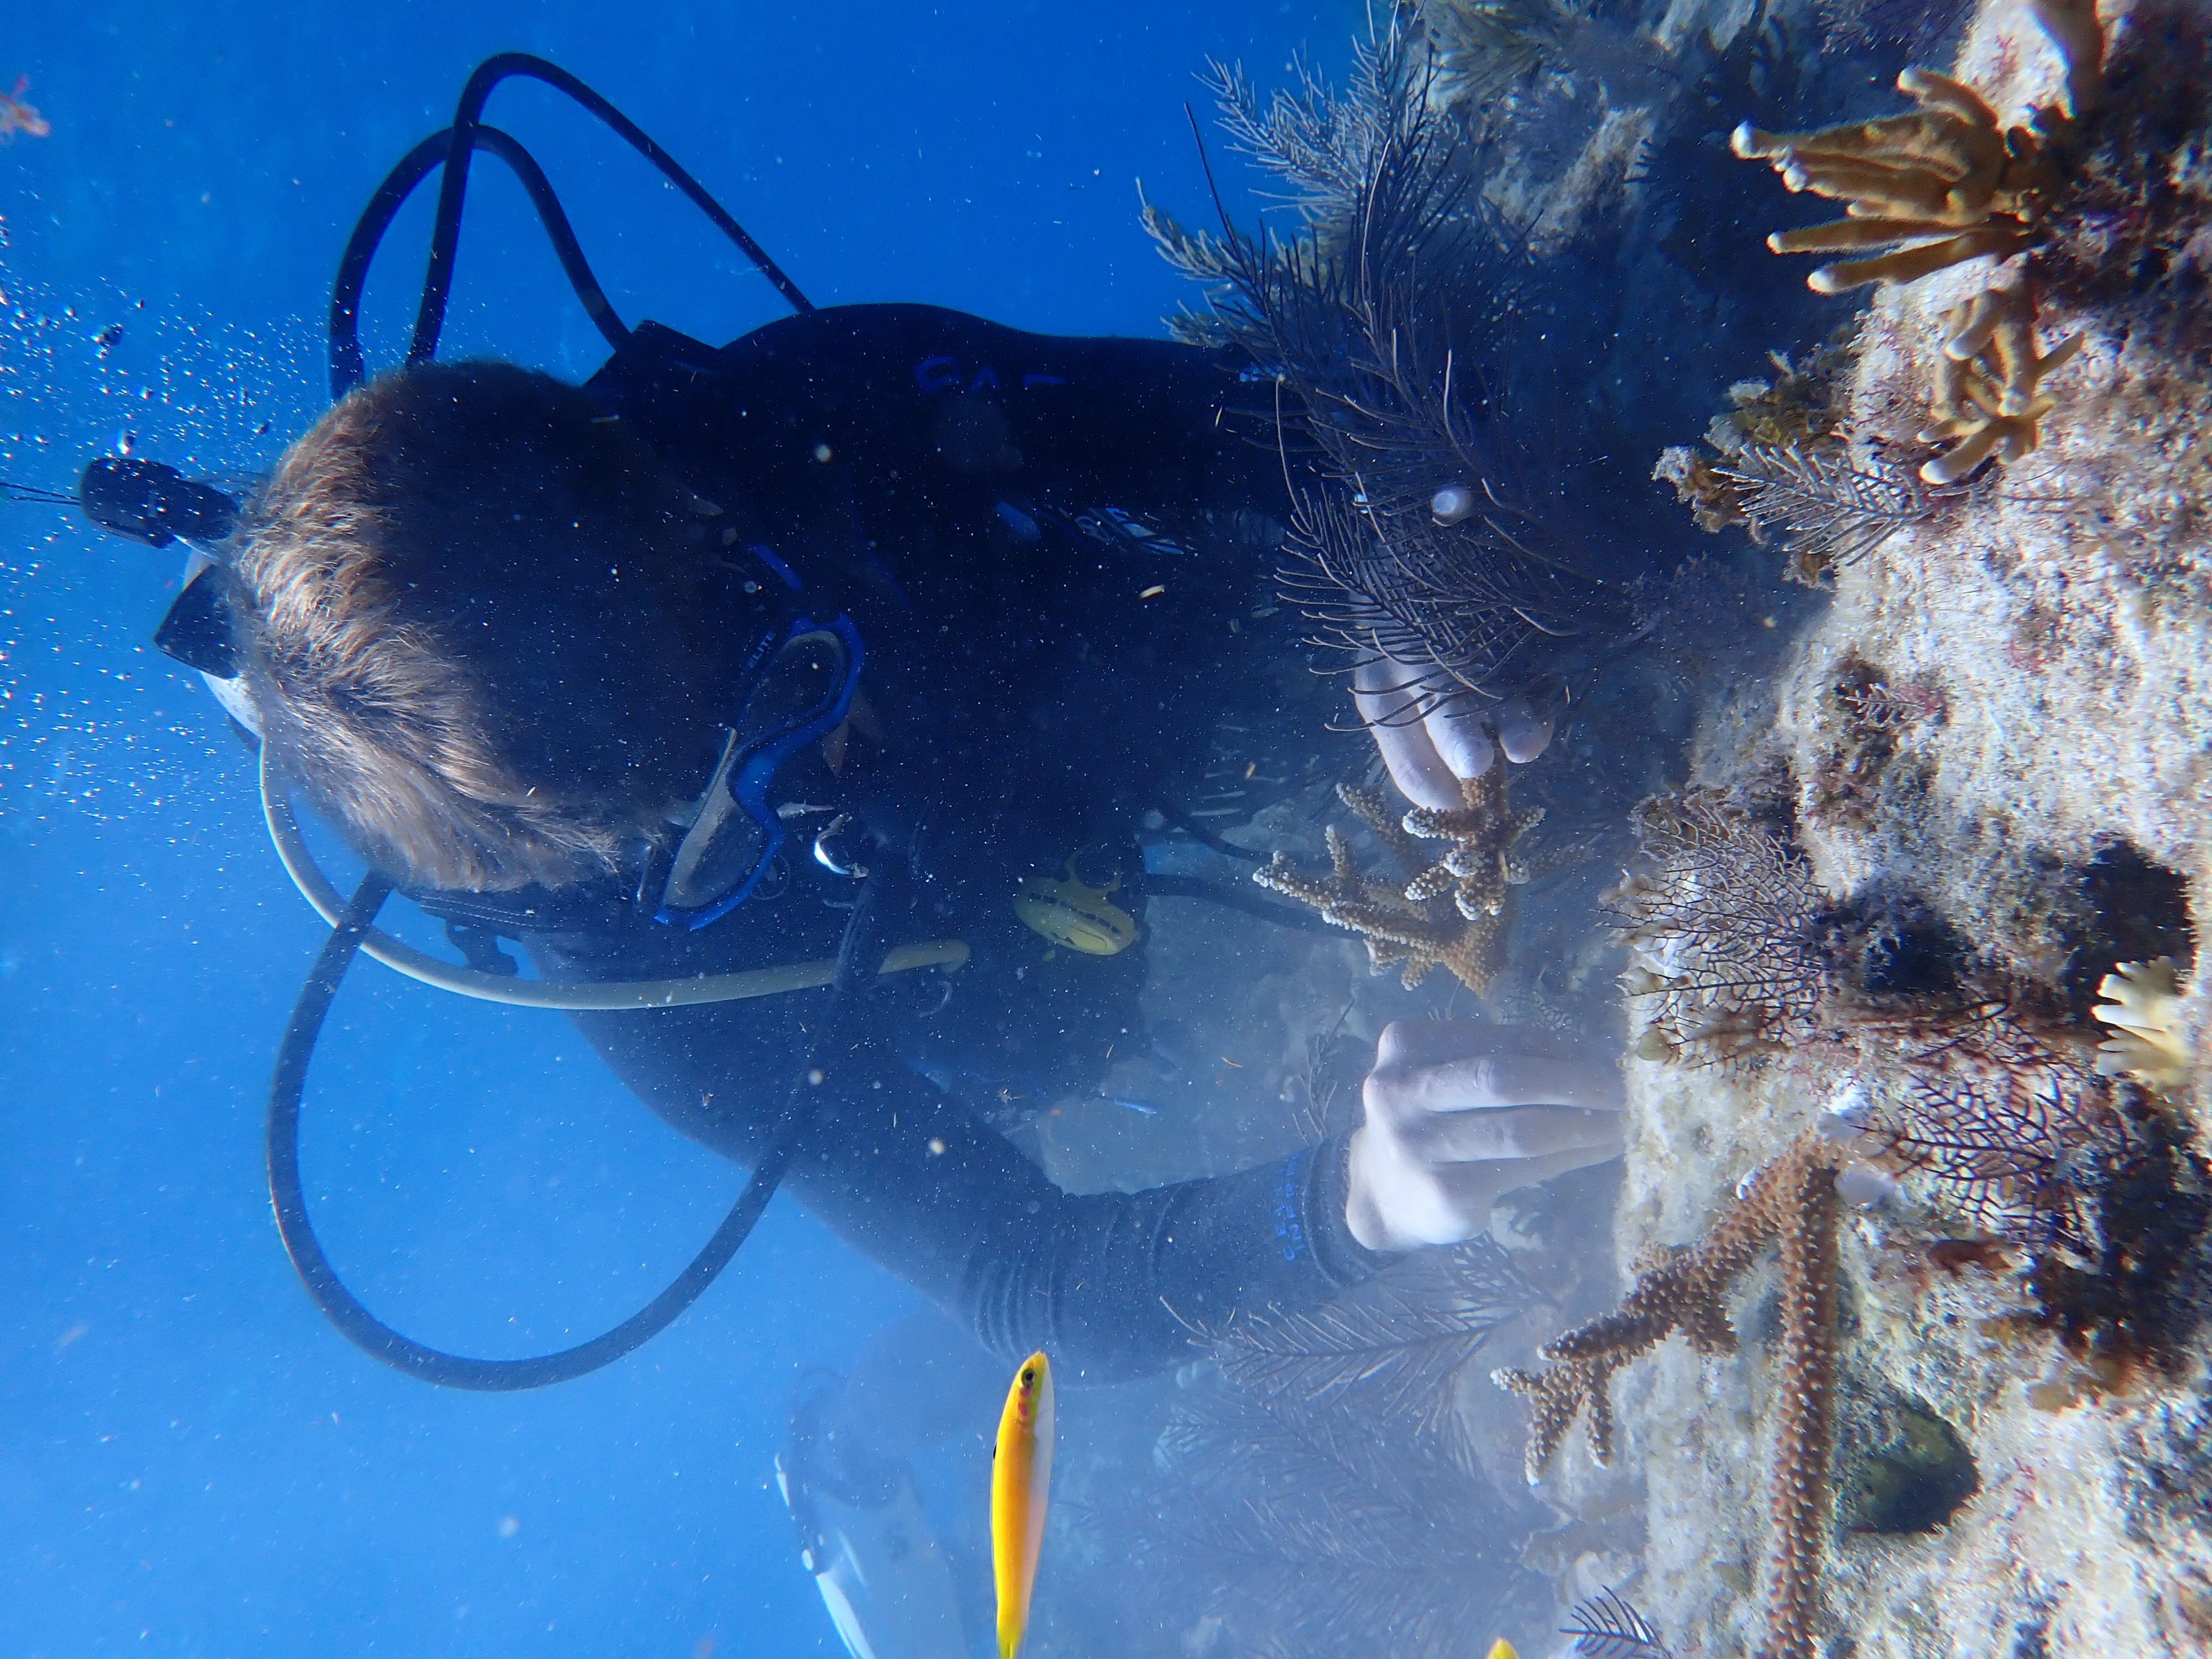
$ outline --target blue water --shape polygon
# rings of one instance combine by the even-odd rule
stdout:
[[[269,1218],[258,1132],[270,1048],[320,934],[260,834],[249,762],[196,679],[149,647],[179,562],[20,503],[0,512],[0,1654],[807,1655],[839,1651],[769,1477],[793,1381],[809,1364],[840,1366],[913,1298],[783,1202],[707,1299],[639,1356],[586,1380],[531,1395],[477,1396],[433,1390],[365,1360],[325,1327],[295,1284]],[[817,301],[933,301],[1042,331],[1150,333],[1182,295],[1135,224],[1135,176],[1188,220],[1207,216],[1182,106],[1209,53],[1275,76],[1300,44],[1340,61],[1357,15],[1339,3],[860,5],[65,4],[38,0],[0,24],[0,92],[24,73],[53,133],[0,149],[0,477],[67,489],[84,459],[129,436],[138,453],[243,483],[319,410],[325,385],[318,331],[337,251],[375,180],[446,113],[471,64],[504,48],[554,57],[612,96],[715,190]],[[559,1018],[464,1005],[366,967],[348,985],[317,1063],[305,1149],[309,1192],[331,1253],[376,1309],[422,1339],[489,1354],[533,1352],[613,1322],[652,1294],[711,1230],[740,1174],[681,1141],[621,1091]],[[539,88],[508,87],[492,112],[540,154],[618,308],[719,340],[779,314],[772,293],[642,164]],[[479,165],[446,354],[495,353],[580,377],[599,347],[508,179]],[[372,362],[396,354],[428,214],[420,204],[401,219],[369,301]]]

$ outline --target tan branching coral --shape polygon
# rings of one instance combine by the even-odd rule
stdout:
[[[1856,252],[1866,256],[1820,266],[1807,280],[1816,293],[1836,294],[1869,283],[1910,282],[1973,258],[2015,253],[2035,240],[2063,178],[2057,151],[2101,88],[2104,41],[2094,0],[2033,0],[2031,9],[2065,64],[2065,87],[2057,106],[2033,112],[2027,122],[2006,127],[1979,91],[1950,77],[1921,67],[1905,70],[1896,84],[1920,106],[1915,112],[1796,134],[1769,134],[1744,123],[1731,137],[1737,156],[1769,161],[1789,188],[1846,203],[1844,220],[1770,234],[1767,246],[1776,253]]]
[[[2037,340],[2035,303],[2023,282],[1996,285],[1945,311],[1942,321],[1947,332],[1934,393],[1931,424],[1921,435],[1924,441],[1955,441],[1950,448],[1923,465],[1919,475],[1929,484],[1948,485],[1965,477],[1993,453],[2003,462],[2016,461],[2038,447],[2040,421],[2056,407],[2056,399],[2039,391],[2042,378],[2075,356],[2084,341],[2078,332],[2045,353]]]
[[[1816,1130],[1808,1131],[1741,1187],[1738,1197],[1699,1242],[1646,1267],[1616,1310],[1552,1341],[1540,1351],[1551,1367],[1540,1372],[1500,1370],[1494,1380],[1529,1401],[1532,1413],[1527,1461],[1530,1482],[1539,1480],[1576,1418],[1587,1408],[1591,1451],[1601,1463],[1612,1457],[1613,1426],[1608,1388],[1614,1371],[1678,1332],[1702,1353],[1732,1353],[1738,1340],[1725,1308],[1726,1294],[1766,1243],[1778,1243],[1782,1279],[1781,1374],[1778,1382],[1771,1498],[1774,1530],[1768,1563],[1768,1659],[1809,1659],[1815,1650],[1820,1565],[1827,1522],[1827,1465],[1835,1376],[1836,1218],[1835,1173],[1845,1154]]]
[[[1365,936],[1375,968],[1401,963],[1401,980],[1410,989],[1441,964],[1479,994],[1504,965],[1511,917],[1511,887],[1528,878],[1514,850],[1517,842],[1543,816],[1542,809],[1511,810],[1504,765],[1462,784],[1464,806],[1445,811],[1416,808],[1395,820],[1378,794],[1340,785],[1339,798],[1371,829],[1404,873],[1397,882],[1359,869],[1348,837],[1333,825],[1325,832],[1332,866],[1327,876],[1306,872],[1279,852],[1253,877],[1257,884],[1313,906],[1326,920]],[[1440,860],[1428,857],[1415,837],[1446,841],[1450,846]]]
[[[1796,134],[1771,134],[1744,123],[1731,136],[1731,148],[1740,158],[1769,161],[1789,190],[1846,202],[1846,219],[1770,234],[1766,244],[1776,254],[1855,252],[1866,256],[1819,266],[1807,279],[1814,292],[1833,295],[1873,282],[1910,282],[1973,258],[2017,252],[2031,241],[2053,191],[2057,174],[2046,137],[2033,126],[2001,127],[1996,114],[1974,88],[1931,70],[1908,68],[1897,85],[1922,106],[1916,112]]]
[[[2122,963],[2099,986],[2100,1004],[2092,1010],[2096,1019],[2115,1029],[2113,1036],[2100,1043],[2096,1070],[2105,1076],[2126,1076],[2161,1094],[2171,1091],[2186,1081],[2192,1059],[2182,1030],[2183,992],[2178,980],[2176,964],[2170,957],[2147,963]]]
[[[2066,152],[2080,120],[2101,92],[2105,45],[2094,0],[2030,0],[2030,9],[2065,65],[2064,86],[2057,102],[2008,127],[1975,88],[1925,68],[1904,70],[1897,85],[1920,106],[1914,112],[1796,134],[1772,134],[1743,124],[1731,137],[1735,155],[1771,163],[1788,188],[1844,202],[1844,220],[1771,234],[1766,242],[1774,253],[1856,253],[1814,269],[1807,282],[1817,293],[1837,294],[1871,283],[1907,283],[1978,257],[2009,258],[2039,242],[2067,175]],[[2078,334],[2045,354],[2037,342],[2035,301],[2018,276],[1954,306],[1943,315],[1946,337],[1925,441],[1951,445],[1920,468],[1922,480],[1940,486],[1958,483],[1990,459],[2014,462],[2038,447],[2040,421],[2057,406],[2039,384],[2081,348]]]

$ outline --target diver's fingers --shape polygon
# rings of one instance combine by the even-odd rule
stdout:
[[[1526,697],[1512,697],[1493,714],[1492,721],[1499,745],[1510,763],[1525,765],[1539,757],[1548,745],[1553,732],[1553,718],[1548,714],[1540,715]]]
[[[1375,1070],[1386,1073],[1493,1055],[1543,1056],[1610,1066],[1615,1057],[1613,1050],[1595,1046],[1577,1033],[1476,1021],[1425,1018],[1395,1021],[1385,1027],[1378,1041]]]
[[[1352,684],[1355,708],[1369,726],[1394,783],[1409,802],[1435,810],[1450,810],[1464,804],[1454,774],[1439,756],[1423,722],[1412,712],[1417,697],[1408,685],[1415,672],[1389,659],[1378,658],[1354,669]]]
[[[1502,1192],[1605,1159],[1613,1154],[1604,1148],[1577,1148],[1520,1161],[1433,1162],[1418,1157],[1370,1122],[1354,1133],[1350,1149],[1346,1218],[1355,1240],[1370,1249],[1395,1250],[1458,1243],[1486,1231],[1495,1200]]]
[[[1395,1124],[1397,1137],[1408,1154],[1430,1166],[1569,1158],[1570,1165],[1603,1161],[1621,1152],[1625,1139],[1625,1115],[1614,1110],[1556,1105],[1530,1105],[1425,1114]],[[1531,1178],[1516,1170],[1516,1183]]]
[[[1522,1052],[1501,1046],[1483,1052],[1417,1065],[1379,1063],[1365,1081],[1368,1108],[1398,1114],[1449,1112],[1553,1104],[1618,1110],[1623,1103],[1623,1081],[1617,1066],[1555,1054]]]
[[[1546,1181],[1577,1170],[1607,1161],[1619,1153],[1586,1148],[1509,1164],[1474,1163],[1443,1164],[1431,1169],[1429,1179],[1436,1194],[1431,1202],[1449,1212],[1459,1225],[1445,1237],[1423,1237],[1422,1243],[1455,1243],[1487,1230],[1494,1204],[1504,1191]],[[1413,1216],[1401,1214],[1401,1221],[1413,1221]],[[1414,1229],[1426,1232],[1416,1220]]]
[[[1459,779],[1480,778],[1493,763],[1496,750],[1482,715],[1460,699],[1443,702],[1428,714],[1424,724],[1434,747],[1453,775]],[[1463,805],[1455,789],[1451,805]]]

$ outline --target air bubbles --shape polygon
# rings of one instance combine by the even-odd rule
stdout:
[[[128,458],[133,454],[138,437],[135,431],[124,430],[118,433],[113,444],[114,453],[119,457]]]
[[[1897,1182],[1893,1176],[1869,1164],[1855,1163],[1847,1165],[1835,1176],[1835,1190],[1842,1201],[1861,1209],[1872,1209],[1883,1202],[1897,1189]]]
[[[1462,483],[1452,483],[1436,490],[1430,503],[1432,514],[1438,523],[1448,525],[1455,524],[1468,517],[1476,508],[1476,495],[1472,487]]]

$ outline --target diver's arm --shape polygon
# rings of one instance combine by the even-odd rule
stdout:
[[[811,1103],[820,1116],[785,1177],[786,1190],[854,1249],[911,1283],[1010,1363],[1040,1347],[1088,1381],[1124,1380],[1169,1367],[1187,1352],[1193,1329],[1218,1327],[1240,1308],[1316,1306],[1392,1259],[1358,1245],[1347,1227],[1346,1143],[1340,1138],[1263,1169],[1130,1194],[1067,1194],[989,1127],[896,1062],[865,1051],[829,1067]],[[730,1006],[579,1016],[579,1024],[623,1080],[675,1127],[741,1162],[757,1156],[787,1097],[788,1052],[766,1018]]]
[[[996,1132],[917,1079],[908,1083],[896,1107],[860,1115],[842,1126],[833,1142],[793,1167],[793,1194],[848,1243],[900,1274],[974,1330],[984,1345],[1009,1363],[1042,1348],[1067,1373],[1090,1382],[1114,1382],[1155,1373],[1187,1358],[1195,1333],[1224,1327],[1237,1312],[1267,1305],[1310,1309],[1358,1282],[1393,1258],[1358,1245],[1347,1227],[1346,1146],[1340,1138],[1260,1169],[1132,1193],[1066,1194]]]

